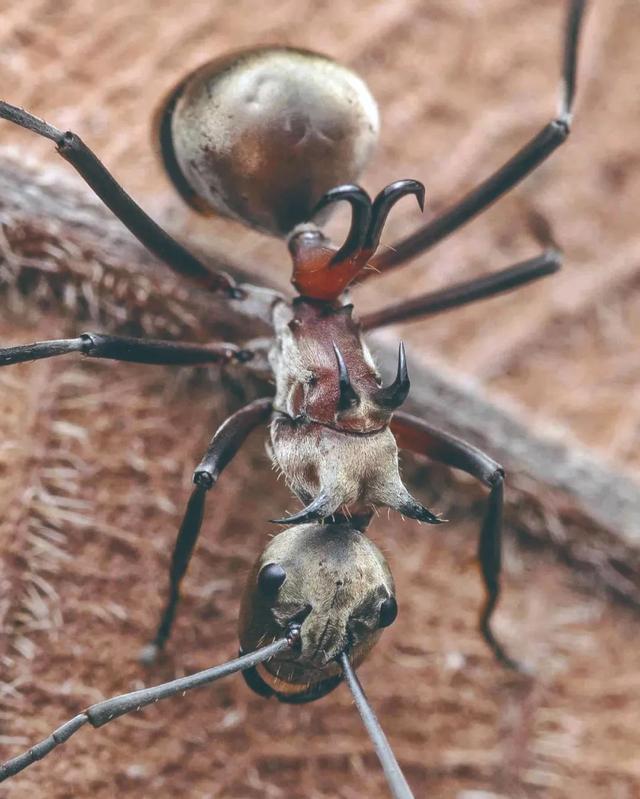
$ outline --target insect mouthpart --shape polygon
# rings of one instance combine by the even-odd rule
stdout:
[[[424,208],[425,189],[423,183],[410,179],[401,179],[382,189],[373,201],[364,189],[354,184],[336,186],[324,194],[312,212],[312,217],[339,201],[348,202],[351,207],[351,224],[346,240],[340,248],[328,247],[324,240],[320,245],[311,238],[293,234],[289,242],[289,248],[293,258],[294,273],[292,281],[301,296],[318,300],[335,301],[351,283],[357,280],[366,269],[379,244],[382,231],[391,208],[398,200],[407,195],[414,195],[422,212]]]

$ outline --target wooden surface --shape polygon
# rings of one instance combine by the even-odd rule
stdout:
[[[160,606],[168,552],[187,495],[190,470],[229,401],[212,396],[210,384],[187,381],[174,372],[67,360],[5,370],[2,375],[2,516],[4,641],[3,741],[13,753],[83,706],[103,696],[220,661],[235,651],[234,619],[243,576],[269,531],[263,520],[293,507],[283,486],[276,487],[258,441],[221,482],[194,567],[169,660],[146,676],[134,660]],[[234,258],[286,287],[288,272],[283,245],[246,234],[233,224],[193,221],[169,191],[147,141],[150,111],[179,74],[220,51],[257,42],[282,41],[323,50],[357,67],[382,104],[383,137],[376,161],[363,180],[371,191],[400,176],[425,180],[433,210],[466,189],[507,156],[553,114],[562,8],[560,2],[275,3],[258,15],[254,3],[60,3],[0,3],[0,84],[9,99],[83,135],[135,195],[176,230],[233,251]],[[419,468],[412,477],[429,481],[422,495],[454,521],[442,535],[393,519],[378,519],[372,534],[386,549],[399,586],[400,614],[361,675],[417,796],[467,798],[474,789],[498,796],[634,796],[639,789],[637,724],[638,619],[545,551],[509,544],[506,589],[498,624],[513,651],[537,667],[534,682],[518,681],[494,665],[474,630],[480,588],[470,561],[482,494],[436,470]],[[575,133],[563,150],[519,191],[424,260],[359,292],[356,302],[367,307],[504,265],[536,250],[524,224],[529,206],[546,214],[566,252],[567,267],[558,278],[494,302],[383,334],[390,345],[401,335],[408,341],[410,362],[442,360],[462,375],[479,381],[494,399],[504,393],[565,440],[591,445],[610,467],[638,470],[638,272],[634,81],[640,67],[633,38],[640,14],[634,0],[596,3],[588,20]],[[345,691],[304,709],[279,707],[250,696],[239,679],[123,722],[121,728],[86,733],[10,786],[10,796],[363,796],[384,796],[384,784]],[[73,303],[40,314],[38,296],[1,314],[2,340],[18,343],[73,328]],[[3,125],[0,142],[51,165],[59,163],[48,144]],[[419,218],[409,202],[395,211],[386,241],[417,224]],[[229,378],[224,384],[234,403],[244,387]]]

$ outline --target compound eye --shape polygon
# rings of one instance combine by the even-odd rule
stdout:
[[[398,610],[396,599],[393,597],[389,597],[383,601],[380,607],[378,627],[383,628],[390,626],[395,620],[397,616]]]
[[[265,565],[260,571],[258,577],[258,584],[259,588],[264,595],[271,598],[275,597],[279,589],[286,579],[286,572],[279,564],[273,563]]]

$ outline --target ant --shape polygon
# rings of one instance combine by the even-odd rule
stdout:
[[[313,702],[346,680],[372,739],[395,798],[412,795],[354,672],[398,613],[393,578],[381,553],[364,534],[376,507],[386,506],[422,523],[441,524],[443,520],[412,497],[398,473],[399,447],[467,472],[489,488],[488,506],[480,530],[478,553],[486,594],[479,621],[480,632],[497,659],[509,668],[519,668],[492,631],[491,619],[499,597],[504,470],[491,457],[456,437],[400,410],[411,386],[403,343],[399,345],[396,378],[385,387],[362,334],[397,321],[427,316],[514,289],[560,269],[560,254],[552,245],[540,255],[487,276],[417,297],[356,318],[345,293],[350,287],[402,265],[439,243],[513,188],[565,141],[570,131],[576,80],[577,49],[586,0],[570,0],[563,52],[563,83],[559,114],[506,163],[462,199],[381,254],[375,255],[389,211],[401,198],[413,194],[422,210],[426,193],[421,182],[403,178],[383,188],[373,200],[355,181],[370,155],[379,130],[377,107],[365,84],[354,73],[320,54],[289,48],[265,47],[237,52],[208,63],[183,79],[170,93],[156,117],[156,130],[166,171],[184,200],[201,214],[222,213],[269,234],[286,236],[293,263],[294,298],[234,281],[227,274],[212,271],[148,217],[75,133],[63,132],[15,106],[0,101],[0,116],[55,142],[58,151],[137,238],[174,271],[231,303],[249,302],[267,293],[274,336],[268,357],[275,383],[275,396],[254,401],[234,413],[219,427],[194,475],[194,484],[171,559],[169,598],[152,642],[143,650],[142,661],[152,663],[169,639],[183,580],[203,522],[206,496],[252,430],[269,423],[271,459],[304,507],[298,513],[273,521],[287,527],[263,550],[247,580],[240,613],[241,657],[204,672],[96,704],[61,726],[47,739],[0,767],[3,780],[43,757],[88,722],[96,727],[143,706],[240,670],[254,692],[289,703]],[[258,351],[228,343],[202,345],[130,338],[90,332],[77,337],[0,349],[0,366],[76,352],[93,357],[141,363],[192,365],[245,363]],[[340,201],[351,205],[351,226],[342,247],[334,247],[317,224]]]

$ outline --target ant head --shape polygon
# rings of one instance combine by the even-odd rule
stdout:
[[[331,187],[356,179],[367,162],[378,137],[379,123],[377,106],[365,84],[354,72],[319,54],[291,48],[263,47],[233,53],[203,65],[174,88],[156,115],[156,129],[159,136],[162,159],[172,181],[185,200],[200,213],[220,212],[270,234],[284,235],[309,217],[319,200]]]
[[[282,636],[292,625],[300,625],[299,645],[295,651],[288,651],[258,667],[256,676],[273,693],[286,701],[308,701],[331,690],[340,681],[342,671],[336,659],[346,650],[354,667],[363,661],[380,636],[382,629],[394,622],[397,612],[394,581],[383,555],[367,537],[346,523],[333,524],[307,524],[287,529],[273,539],[256,562],[245,587],[240,617],[240,638],[242,650],[249,651]]]

